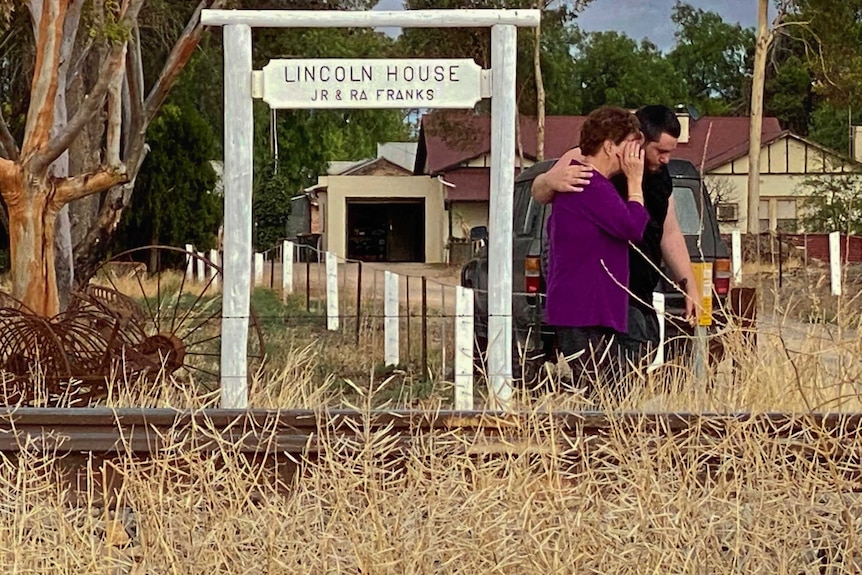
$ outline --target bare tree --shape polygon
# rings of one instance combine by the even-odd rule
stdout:
[[[736,188],[726,176],[706,176],[705,178],[708,188],[709,195],[714,205],[729,203],[736,201],[734,197]]]
[[[37,313],[48,316],[58,313],[60,306],[55,259],[55,223],[63,208],[75,200],[108,191],[96,224],[76,250],[76,261],[83,276],[87,277],[101,258],[95,246],[112,234],[129,202],[135,178],[146,154],[145,132],[201,38],[200,11],[207,7],[221,7],[223,0],[201,0],[171,52],[151,90],[145,96],[138,18],[144,0],[91,1],[92,9],[102,11],[112,30],[99,64],[97,80],[78,106],[71,118],[67,118],[65,98],[71,56],[85,0],[29,0],[26,4],[32,19],[36,50],[36,57],[24,134],[20,147],[12,136],[4,119],[0,115],[0,192],[8,207],[12,280],[12,294]],[[80,132],[98,116],[103,114],[105,125],[105,149],[99,165],[74,175],[68,173],[68,149]],[[63,240],[61,249],[71,250],[71,240]]]

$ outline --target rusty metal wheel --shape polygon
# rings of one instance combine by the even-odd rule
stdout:
[[[0,403],[12,404],[21,401],[28,403],[34,401],[51,402],[51,397],[66,394],[68,382],[72,375],[72,370],[62,343],[54,331],[49,321],[26,310],[23,306],[5,307],[0,308],[0,368],[3,372],[2,376],[3,384],[0,394]]]
[[[121,321],[126,361],[132,363],[133,371],[164,371],[175,374],[185,373],[190,379],[213,389],[218,385],[220,377],[222,294],[222,270],[217,264],[182,249],[168,246],[147,246],[120,253],[101,265],[87,287],[85,299]],[[263,362],[265,349],[262,332],[256,314],[250,314],[248,341],[249,373],[253,374]],[[196,275],[201,270],[202,281],[187,278],[184,272],[190,257]],[[149,269],[141,262],[149,262]]]

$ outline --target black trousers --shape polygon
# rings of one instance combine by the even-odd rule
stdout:
[[[591,327],[556,327],[558,351],[563,354],[572,370],[573,384],[579,387],[585,387],[591,392],[595,391],[597,382],[607,386],[616,387],[613,383],[621,377],[621,349],[618,342],[619,333],[612,329],[600,326]]]
[[[620,333],[612,329],[600,326],[586,327],[556,327],[558,350],[565,356],[573,374],[573,384],[581,388],[586,387],[592,395],[596,392],[596,383],[601,385],[605,391],[620,398],[626,391],[624,384],[631,381],[632,373],[645,374],[647,368],[654,358],[659,344],[660,335],[657,317],[654,312],[630,305],[628,316],[628,333]]]
[[[628,333],[618,335],[621,356],[625,361],[626,365],[633,369],[645,370],[654,359],[660,342],[658,318],[653,310],[646,309],[630,304],[628,312]]]

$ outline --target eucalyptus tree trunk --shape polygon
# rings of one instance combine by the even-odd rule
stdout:
[[[31,94],[23,141],[19,152],[16,144],[8,140],[4,144],[7,158],[0,158],[0,189],[9,211],[9,226],[12,294],[39,315],[52,316],[59,312],[60,306],[55,259],[55,226],[61,209],[74,199],[103,191],[127,179],[122,165],[101,166],[91,172],[72,177],[68,175],[68,147],[79,131],[104,105],[110,81],[122,68],[125,43],[113,44],[101,66],[99,80],[71,120],[66,119],[65,78],[84,0],[30,0],[28,6],[32,18],[37,56],[31,86]],[[129,26],[135,21],[143,0],[129,0],[119,17],[120,25]],[[61,226],[62,248],[68,254],[71,243],[67,226]],[[67,287],[71,285],[71,266],[67,266],[68,275],[63,276]]]
[[[749,234],[760,234],[759,213],[760,195],[759,191],[760,177],[760,161],[763,108],[763,101],[766,59],[768,48],[772,38],[767,22],[768,12],[768,0],[758,0],[758,25],[754,60],[751,98],[748,167],[747,230]]]
[[[101,261],[124,209],[128,206],[135,177],[146,154],[145,132],[200,40],[203,29],[199,19],[202,8],[223,6],[225,0],[201,0],[148,95],[144,94],[142,58],[137,18],[144,0],[105,3],[88,0],[27,0],[34,30],[36,57],[24,136],[19,150],[0,109],[0,192],[8,208],[12,285],[12,295],[42,316],[53,316],[60,311],[60,292],[68,293],[75,275],[79,282],[86,281]],[[66,89],[78,79],[69,75],[82,8],[88,6],[109,16],[118,33],[111,42],[103,38],[94,85],[87,91],[76,84],[75,91]],[[79,260],[87,264],[76,275],[68,265],[71,243],[67,206],[74,201],[105,194],[100,213],[74,251],[76,266]],[[95,141],[105,152],[98,158],[81,155],[71,175],[69,149],[83,132],[90,138],[90,155]],[[66,93],[77,94],[76,101],[67,107]],[[105,130],[90,130],[101,122]]]
[[[65,128],[68,121],[67,92],[67,78],[72,63],[83,4],[82,0],[70,3],[65,17],[59,55],[60,60],[57,70],[57,87],[54,108],[54,124],[51,131],[51,138],[57,137]],[[55,215],[54,244],[54,257],[57,292],[60,310],[66,309],[74,281],[74,270],[73,266],[71,228],[68,205],[63,205]],[[53,163],[50,169],[51,176],[58,179],[69,177],[69,152],[65,149]],[[34,23],[39,19],[41,1],[37,0],[30,0],[30,7]],[[34,34],[37,46],[39,45],[39,29],[34,25]]]
[[[206,8],[219,9],[227,6],[228,0],[200,0],[176,43],[173,47],[154,85],[145,98],[143,80],[143,69],[139,33],[136,26],[132,31],[133,35],[126,58],[127,62],[122,95],[125,122],[122,126],[122,146],[124,153],[124,161],[129,177],[106,192],[99,203],[98,211],[80,240],[75,242],[74,257],[77,283],[87,282],[107,254],[125,209],[130,205],[135,179],[147,153],[145,137],[147,128],[163,104],[169,92],[199,43],[204,30],[200,20],[201,11]],[[93,206],[81,208],[82,217],[89,217]]]

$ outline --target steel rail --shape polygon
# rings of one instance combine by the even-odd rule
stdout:
[[[862,437],[862,413],[838,414],[733,413],[727,414],[562,412],[538,412],[506,414],[470,411],[383,411],[367,413],[351,410],[228,410],[222,409],[187,411],[170,409],[110,408],[2,408],[0,412],[0,452],[8,454],[28,450],[73,453],[155,455],[184,442],[190,442],[197,451],[217,451],[229,444],[233,450],[247,454],[277,455],[281,453],[304,455],[317,453],[323,435],[357,439],[374,434],[396,435],[407,445],[413,439],[432,432],[448,433],[461,439],[484,438],[492,442],[504,443],[512,439],[529,439],[532,431],[554,428],[567,438],[599,438],[614,433],[647,433],[653,437],[701,437],[718,439],[740,430],[740,424],[749,425],[777,438],[790,439],[803,443],[819,436],[843,440]]]

